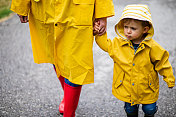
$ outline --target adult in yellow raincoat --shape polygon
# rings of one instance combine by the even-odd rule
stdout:
[[[164,80],[167,84],[169,88],[174,87],[175,83],[175,77],[174,77],[171,65],[168,60],[170,54],[164,49],[156,42],[152,38],[154,34],[154,29],[152,23],[151,15],[149,9],[147,5],[130,5],[126,6],[120,19],[120,20],[115,27],[115,30],[118,36],[112,40],[108,39],[106,33],[102,36],[97,36],[96,39],[97,44],[105,51],[108,52],[111,57],[114,61],[114,65],[112,91],[113,95],[120,100],[125,101],[125,110],[128,117],[138,117],[138,109],[139,105],[137,104],[142,104],[142,108],[145,114],[145,117],[153,117],[157,110],[156,101],[158,100],[159,92],[159,80],[158,73],[164,77]],[[95,26],[95,29],[98,30],[98,21]]]
[[[101,23],[101,31],[102,35],[106,29],[106,17],[114,16],[114,9],[112,0],[12,0],[11,10],[18,14],[22,23],[26,23],[28,19],[27,16],[29,16],[29,22],[34,60],[35,63],[49,63],[54,64],[59,78],[64,89],[64,98],[60,107],[65,108],[59,111],[64,111],[64,116],[74,116],[78,101],[81,89],[81,86],[76,87],[72,88],[64,83],[64,77],[71,83],[79,85],[89,84],[94,82],[94,76],[93,55],[92,51],[93,41],[93,30],[92,26],[94,19],[98,19]]]

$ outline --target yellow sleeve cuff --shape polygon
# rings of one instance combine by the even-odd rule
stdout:
[[[115,12],[114,13],[114,8],[113,1],[111,0],[96,0],[95,3],[95,18],[109,17],[114,16]]]
[[[28,16],[28,14],[30,10],[30,1],[28,0],[12,0],[11,7],[11,9],[9,9],[16,13],[23,16]]]

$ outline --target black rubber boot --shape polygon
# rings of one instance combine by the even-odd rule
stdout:
[[[127,117],[138,117],[138,110],[139,106],[138,106],[136,111],[133,113],[128,113],[126,112],[127,115]],[[126,111],[126,108],[125,110]]]
[[[144,115],[144,117],[154,117],[154,115]]]
[[[127,114],[127,117],[138,117],[138,113],[134,114]]]

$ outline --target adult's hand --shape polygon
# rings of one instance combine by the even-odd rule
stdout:
[[[17,14],[19,16],[21,23],[27,23],[28,21],[28,16],[24,16]]]
[[[106,32],[107,28],[107,18],[106,17],[104,18],[99,18],[95,20],[99,22],[99,27],[100,29],[98,35],[100,35],[100,36],[104,34]]]

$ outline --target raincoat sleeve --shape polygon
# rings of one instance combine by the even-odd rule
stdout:
[[[174,78],[172,67],[168,59],[169,59],[169,54],[165,49],[164,50],[161,46],[157,45],[153,47],[152,47],[151,51],[150,55],[151,53],[151,60],[154,65],[155,65],[155,69],[158,73],[159,71],[159,74],[163,76],[164,81],[167,83],[168,87],[174,87],[175,85],[175,76]]]
[[[11,6],[11,10],[14,12],[15,12],[20,15],[24,16],[28,16],[28,14],[30,10],[30,0],[12,0]]]
[[[103,34],[102,36],[98,36],[98,34],[95,38],[95,40],[97,44],[100,48],[106,52],[108,52],[111,57],[113,56],[113,51],[112,47],[113,49],[112,44],[113,46],[111,39],[107,39],[107,33]]]
[[[95,15],[94,13],[95,16],[93,17],[97,18],[108,17],[114,16],[115,13],[114,10],[113,0],[95,0],[95,13],[94,11]]]

